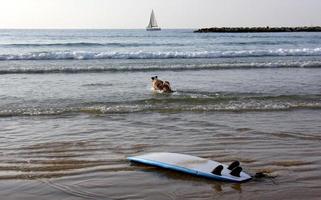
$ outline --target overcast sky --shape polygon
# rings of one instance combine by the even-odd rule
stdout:
[[[302,26],[321,25],[321,0],[0,0],[0,28],[146,28],[151,10],[154,9],[159,25],[163,28],[194,28],[219,26]]]

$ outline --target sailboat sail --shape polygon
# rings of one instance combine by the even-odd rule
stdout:
[[[158,27],[155,15],[153,9],[151,14],[149,23],[147,27],[147,30],[160,30],[160,27]]]
[[[148,26],[148,27],[152,28],[150,27],[157,27],[158,26],[157,23],[155,16],[154,11],[152,11],[150,19],[150,22]]]

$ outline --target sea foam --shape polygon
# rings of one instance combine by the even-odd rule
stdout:
[[[122,52],[100,52],[78,51],[57,51],[39,52],[35,52],[16,54],[0,54],[0,61],[11,60],[84,60],[107,59],[185,59],[200,58],[198,59],[207,58],[222,58],[253,57],[284,56],[321,56],[321,48],[310,48],[288,49],[281,49],[259,50],[249,50],[227,51],[183,51],[168,51],[150,52],[144,51]]]

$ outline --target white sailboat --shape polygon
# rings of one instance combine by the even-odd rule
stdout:
[[[153,9],[150,17],[150,20],[148,26],[146,28],[147,31],[160,31],[161,29],[162,28],[158,27],[154,12]]]

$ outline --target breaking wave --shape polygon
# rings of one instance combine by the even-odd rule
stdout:
[[[54,106],[38,107],[33,106],[27,107],[8,107],[0,109],[0,117],[25,116],[59,115],[77,114],[81,113],[92,114],[117,114],[126,113],[149,112],[173,113],[180,112],[235,112],[284,111],[300,109],[321,109],[321,95],[292,95],[268,96],[261,94],[235,94],[213,93],[201,93],[177,92],[169,96],[165,96],[161,95],[156,97],[133,101],[123,102],[98,102],[82,103],[75,105],[63,105],[59,107]]]
[[[109,72],[142,72],[165,71],[183,71],[190,70],[188,71],[199,70],[213,70],[228,69],[232,69],[271,68],[321,68],[321,61],[284,61],[286,62],[278,61],[273,62],[260,62],[238,63],[230,63],[196,64],[175,64],[167,65],[169,64],[157,65],[153,64],[149,65],[137,65],[109,66],[104,65],[88,66],[51,66],[49,67],[45,65],[41,66],[27,66],[23,67],[19,66],[13,66],[6,68],[0,68],[0,74],[39,74],[62,73],[86,73]]]
[[[107,59],[188,59],[197,58],[201,59],[210,58],[227,58],[250,57],[257,57],[280,56],[321,56],[321,48],[302,48],[300,49],[285,49],[263,50],[249,50],[227,51],[199,51],[183,52],[179,51],[157,52],[147,52],[143,51],[127,52],[97,52],[75,51],[59,51],[41,52],[37,52],[17,54],[0,54],[0,61],[11,60],[84,60]]]

